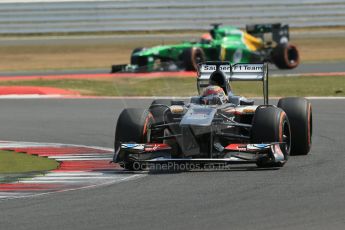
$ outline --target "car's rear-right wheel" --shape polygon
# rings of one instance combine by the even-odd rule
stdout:
[[[154,123],[154,119],[151,113],[147,109],[135,108],[127,108],[122,111],[118,119],[116,127],[115,135],[114,148],[115,154],[117,157],[122,143],[146,143],[149,141],[150,137],[149,129],[152,123]],[[122,167],[129,170],[134,170],[134,162],[129,159],[114,159],[115,162],[119,162]]]
[[[288,117],[290,123],[291,129],[291,155],[305,155],[309,153],[311,147],[312,141],[312,130],[313,126],[312,121],[312,110],[311,103],[307,99],[303,98],[293,97],[283,98],[278,101],[278,107],[285,111]]]
[[[291,44],[279,44],[273,49],[272,54],[272,60],[275,65],[280,69],[291,69],[296,68],[299,64],[300,60],[299,53],[297,47]]]
[[[257,165],[259,167],[282,167],[286,162],[290,153],[291,138],[289,121],[286,113],[282,110],[276,107],[271,106],[269,107],[263,107],[263,106],[256,109],[252,124],[251,135],[251,143],[268,143],[277,142],[286,143],[279,145],[284,155],[284,160],[279,162],[275,162],[268,158],[263,158],[258,160]]]

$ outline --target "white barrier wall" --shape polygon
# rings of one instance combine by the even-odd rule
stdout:
[[[167,1],[161,0],[2,0],[0,4],[0,34],[50,33],[79,32],[122,31],[169,30],[208,29],[210,23],[220,22],[224,24],[242,27],[249,23],[273,23],[280,22],[287,23],[293,27],[316,26],[345,26],[345,0],[291,0],[287,1],[267,0],[202,0],[198,1],[188,0],[171,0]]]

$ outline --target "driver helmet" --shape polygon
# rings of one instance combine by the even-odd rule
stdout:
[[[200,43],[209,44],[212,40],[213,39],[210,33],[206,33],[202,35],[200,41],[202,42]]]
[[[202,96],[202,102],[207,105],[220,105],[225,103],[229,100],[228,99],[223,89],[219,86],[210,85],[204,89]]]

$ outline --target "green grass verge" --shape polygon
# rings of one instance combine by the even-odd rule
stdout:
[[[59,164],[57,161],[43,157],[29,155],[24,153],[17,153],[10,151],[0,151],[0,174],[19,173],[35,172],[52,170],[57,168]]]
[[[112,80],[45,80],[21,81],[12,81],[0,82],[1,86],[8,85],[43,86],[56,87],[66,89],[77,90],[83,95],[106,96],[189,96],[197,94],[196,83],[196,78],[181,78],[177,77],[163,78],[141,78],[119,78]],[[345,76],[317,76],[315,77],[278,77],[269,79],[269,92],[270,96],[278,97],[287,96],[345,96]],[[260,82],[232,82],[232,88],[236,94],[251,97],[262,95],[262,87]]]

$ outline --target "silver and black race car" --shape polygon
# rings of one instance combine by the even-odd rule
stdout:
[[[113,161],[130,170],[142,169],[142,166],[155,165],[175,166],[186,164],[202,167],[217,164],[221,165],[254,163],[259,167],[281,167],[287,162],[289,155],[305,155],[310,151],[312,140],[312,109],[311,104],[307,99],[295,97],[281,98],[278,102],[277,106],[269,104],[268,91],[268,73],[267,64],[236,64],[231,66],[229,62],[206,62],[199,64],[197,76],[197,84],[199,95],[191,98],[188,102],[180,100],[155,100],[148,109],[134,108],[127,108],[123,110],[118,119],[115,134],[115,151]],[[254,105],[254,101],[243,97],[234,95],[230,85],[230,81],[262,81],[264,100],[262,105]]]

